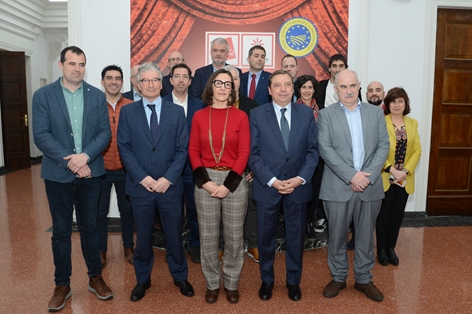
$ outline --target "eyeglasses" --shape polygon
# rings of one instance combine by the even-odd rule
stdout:
[[[140,82],[144,85],[149,85],[151,81],[154,84],[152,85],[156,84],[162,80],[159,78],[148,79],[144,78],[146,79],[141,79]]]
[[[174,79],[179,80],[186,80],[190,78],[188,75],[184,75],[176,74],[173,77]]]
[[[213,80],[213,85],[217,88],[221,88],[223,86],[227,89],[232,89],[233,87],[233,82],[229,81],[226,81],[224,82],[220,80]]]
[[[168,61],[171,62],[184,62],[184,58],[177,57],[179,58],[169,58]]]

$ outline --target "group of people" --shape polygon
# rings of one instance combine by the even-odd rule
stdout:
[[[183,211],[190,229],[189,250],[191,260],[201,264],[206,284],[205,300],[209,303],[217,302],[222,278],[227,300],[231,303],[239,302],[238,286],[245,253],[259,263],[261,279],[259,298],[269,301],[275,283],[274,264],[277,227],[280,213],[284,217],[286,236],[286,285],[289,299],[296,301],[301,299],[302,262],[305,239],[315,240],[315,232],[322,232],[329,221],[328,263],[332,278],[322,293],[326,298],[334,297],[345,287],[348,273],[347,238],[350,223],[355,240],[354,287],[375,301],[383,301],[383,295],[373,283],[371,271],[375,264],[374,245],[374,229],[376,233],[378,263],[398,265],[399,261],[394,250],[408,197],[414,190],[414,172],[421,153],[417,121],[406,116],[410,111],[408,95],[402,88],[393,88],[386,95],[380,82],[372,82],[367,88],[367,103],[361,102],[360,85],[356,72],[347,69],[347,60],[341,55],[331,56],[328,67],[330,79],[319,82],[311,75],[298,76],[297,59],[289,54],[283,58],[281,68],[272,73],[264,71],[266,52],[262,46],[253,46],[248,53],[249,71],[245,73],[226,63],[230,46],[224,38],[217,38],[211,44],[212,64],[196,69],[194,77],[181,52],[170,52],[168,59],[169,74],[164,77],[156,63],[145,63],[131,67],[131,91],[121,94],[124,78],[120,66],[112,65],[103,68],[101,82],[105,93],[83,81],[86,64],[85,52],[74,46],[63,48],[59,64],[63,77],[36,91],[33,97],[33,129],[35,144],[43,153],[41,176],[44,180],[53,224],[52,244],[55,269],[55,289],[48,305],[49,311],[61,311],[70,295],[72,218],[75,209],[84,258],[88,268],[89,290],[102,300],[113,299],[113,293],[100,274],[107,263],[107,221],[111,185],[115,186],[121,220],[124,257],[134,267],[137,281],[130,295],[131,302],[141,300],[151,286],[151,271],[154,263],[153,236],[155,219],[158,214],[166,241],[166,261],[175,285],[183,296],[194,297],[194,289],[188,281],[188,267],[182,240]],[[135,228],[136,244],[132,241]]]

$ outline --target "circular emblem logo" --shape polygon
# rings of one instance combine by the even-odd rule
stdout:
[[[314,24],[310,20],[303,18],[292,18],[283,23],[279,32],[279,43],[283,51],[296,57],[302,57],[307,55],[313,51],[317,44],[318,40],[317,32]]]

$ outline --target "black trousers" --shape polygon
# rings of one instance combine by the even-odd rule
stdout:
[[[406,203],[409,196],[405,190],[405,189],[393,183],[385,193],[385,197],[381,206],[380,212],[377,218],[376,231],[377,249],[382,249],[395,248],[398,237],[400,227],[403,219]]]

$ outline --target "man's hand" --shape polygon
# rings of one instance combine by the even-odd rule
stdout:
[[[79,178],[90,178],[91,176],[91,171],[87,164],[85,166],[78,171],[77,174]]]
[[[203,184],[202,188],[204,188],[209,194],[213,194],[213,193],[216,189],[219,186],[215,185],[217,184],[211,181],[209,181],[204,184]]]
[[[250,172],[246,175],[246,179],[248,182],[252,182],[254,177],[254,175],[252,171]]]
[[[155,181],[151,176],[146,176],[140,183],[146,190],[150,192],[154,192],[155,190],[155,186],[157,183],[156,179]]]
[[[228,195],[229,191],[229,189],[223,185],[220,185],[215,189],[211,195],[213,197],[222,199],[226,197]]]
[[[358,171],[353,177],[351,180],[351,189],[355,192],[362,192],[367,188],[370,183],[370,181],[366,178],[372,175],[371,174],[366,172]]]
[[[296,177],[286,180],[282,181],[283,186],[279,191],[279,193],[284,194],[291,194],[294,190],[296,188],[302,184],[303,182],[303,180],[297,177]]]
[[[154,192],[161,193],[165,193],[171,184],[172,183],[165,178],[164,177],[160,177],[153,186],[153,188]]]
[[[67,166],[73,173],[77,174],[79,170],[83,168],[87,163],[88,162],[88,158],[86,154],[82,153],[80,154],[72,154],[67,156],[62,159],[67,160],[68,160]]]

